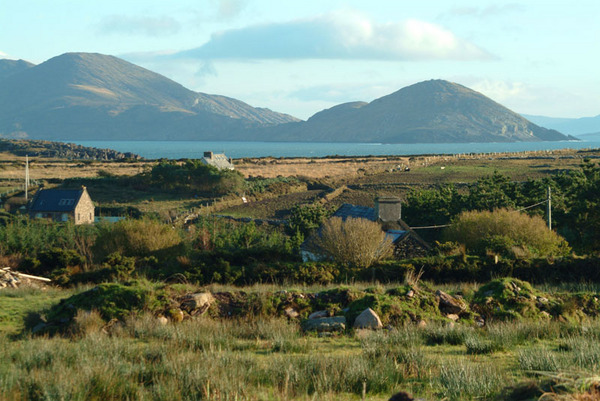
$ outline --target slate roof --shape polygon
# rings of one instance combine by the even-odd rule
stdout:
[[[386,238],[387,238],[391,239],[393,243],[395,243],[399,240],[403,238],[410,233],[406,230],[389,230],[387,231],[386,232]]]
[[[367,207],[354,205],[350,204],[343,204],[333,215],[333,217],[341,217],[344,221],[348,218],[360,218],[367,219],[371,221],[377,221],[375,210],[374,208]]]
[[[201,160],[206,164],[211,165],[220,169],[235,169],[229,158],[224,154],[219,154],[213,153],[211,157],[204,156]]]
[[[32,201],[29,210],[35,212],[69,212],[74,210],[78,203],[80,198],[83,193],[84,189],[73,190],[51,189],[41,189],[36,195]]]

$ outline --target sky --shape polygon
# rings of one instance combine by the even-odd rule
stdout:
[[[388,0],[171,0],[0,0],[0,58],[23,59],[38,64],[66,52],[95,52],[117,56],[163,75],[194,91],[233,97],[256,107],[264,107],[305,119],[322,110],[344,102],[370,101],[416,83],[431,79],[445,79],[474,89],[513,110],[523,114],[573,118],[600,115],[600,2],[593,0],[562,1],[544,0],[515,1],[455,0],[392,1]]]

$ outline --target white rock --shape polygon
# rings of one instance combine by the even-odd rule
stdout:
[[[373,329],[379,329],[383,327],[381,320],[377,314],[370,308],[368,308],[357,316],[352,327],[362,329],[368,328]]]

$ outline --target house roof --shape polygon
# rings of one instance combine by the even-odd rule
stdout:
[[[389,230],[387,231],[386,232],[386,238],[387,238],[391,239],[393,243],[395,243],[399,240],[403,238],[410,233],[409,232],[408,230]]]
[[[74,210],[78,203],[85,189],[80,189],[75,190],[55,189],[43,189],[37,192],[36,196],[33,199],[29,209],[35,212],[69,212]]]
[[[234,167],[229,158],[224,154],[220,154],[212,153],[210,157],[204,156],[201,160],[209,165],[211,165],[220,169],[233,169]]]
[[[367,207],[354,205],[350,204],[343,204],[333,215],[333,217],[341,217],[344,221],[348,218],[360,218],[367,219],[373,221],[377,221],[375,210],[374,208]]]

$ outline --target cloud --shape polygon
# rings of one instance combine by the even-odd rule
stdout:
[[[136,17],[120,15],[112,15],[103,18],[98,27],[98,31],[105,34],[116,34],[116,33],[132,35],[157,36],[175,34],[181,29],[180,23],[176,20],[172,18],[164,16],[160,17]]]
[[[216,4],[218,18],[223,19],[229,19],[233,18],[237,16],[242,12],[246,5],[246,0],[213,0]]]
[[[198,69],[195,74],[196,77],[200,78],[208,76],[218,76],[218,75],[217,71],[212,62],[208,61],[206,61],[202,63]]]
[[[0,59],[14,59],[14,57],[13,57],[8,54],[1,51],[0,52]]]
[[[297,20],[286,23],[276,23],[252,26],[213,34],[210,40],[198,48],[178,53],[174,56],[205,59],[315,59],[400,60],[469,60],[490,58],[489,54],[475,45],[457,37],[451,32],[437,25],[419,20],[410,20],[394,23],[377,23],[362,15],[355,12],[336,12],[309,19]]]
[[[485,18],[494,17],[503,14],[517,12],[523,10],[523,6],[516,3],[509,3],[511,4],[495,5],[490,5],[486,7],[456,7],[445,13],[441,16],[451,16],[466,17]]]
[[[510,100],[519,98],[525,101],[532,101],[535,97],[533,88],[530,87],[521,82],[511,82],[488,80],[483,80],[472,84],[471,88],[493,99],[497,102],[501,104]]]

